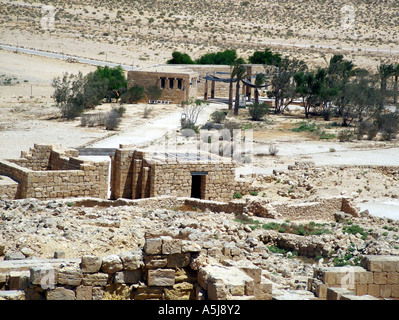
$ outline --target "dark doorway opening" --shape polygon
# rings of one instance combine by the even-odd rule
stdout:
[[[205,197],[205,188],[206,178],[207,172],[195,172],[191,174],[192,176],[191,195],[192,198],[204,199]]]

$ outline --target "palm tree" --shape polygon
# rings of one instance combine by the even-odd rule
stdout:
[[[259,101],[259,93],[258,88],[262,86],[266,82],[266,78],[265,74],[261,73],[260,73],[256,75],[254,83],[255,87],[255,103],[258,103]]]
[[[233,72],[236,77],[236,95],[234,109],[234,115],[236,116],[238,115],[239,103],[239,99],[240,83],[245,76],[246,74],[246,68],[241,64],[236,64],[234,67]]]
[[[381,107],[381,111],[383,108],[385,103],[387,86],[387,79],[393,75],[394,75],[395,71],[393,64],[382,64],[378,66],[378,73],[381,83],[381,94],[382,98]]]
[[[397,104],[398,102],[398,87],[399,69],[399,63],[394,69],[394,74],[393,72],[394,80],[394,104]]]

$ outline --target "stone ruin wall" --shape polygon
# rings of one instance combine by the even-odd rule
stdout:
[[[191,172],[196,171],[208,172],[205,185],[205,200],[230,201],[233,197],[234,193],[239,192],[244,194],[249,193],[251,188],[249,183],[235,179],[235,166],[231,163],[202,164],[185,162],[177,163],[148,162],[145,157],[145,153],[140,150],[116,149],[116,153],[112,160],[111,186],[111,199],[125,198],[134,199],[149,197],[169,196],[190,197],[191,187]]]
[[[208,251],[191,241],[175,239],[169,236],[161,236],[146,239],[143,250],[139,249],[135,251],[101,257],[90,255],[84,255],[81,259],[13,260],[0,261],[0,300],[99,300],[122,299],[146,300],[150,299],[167,300],[206,300],[247,299],[270,300],[272,296],[272,283],[262,275],[262,270],[249,262],[241,262],[228,259],[222,264],[216,261],[210,262],[199,253]]]
[[[94,162],[76,158],[78,155],[78,150],[58,150],[57,146],[47,145],[36,145],[28,152],[23,152],[20,159],[12,159],[0,161],[0,175],[6,176],[12,179],[18,183],[18,188],[12,199],[32,198],[45,199],[77,197],[94,197],[106,199],[108,192],[108,162]],[[9,183],[9,187],[0,194],[0,197],[9,197],[10,191],[15,189],[15,185]]]
[[[308,289],[316,294],[320,299],[335,300],[348,300],[357,299],[356,296],[362,296],[366,298],[372,297],[380,299],[399,299],[399,256],[379,256],[365,255],[361,261],[361,266],[355,267],[319,267],[315,268],[313,277],[308,280]]]
[[[92,255],[85,255],[79,259],[65,259],[59,251],[56,259],[40,259],[6,260],[0,262],[0,300],[108,300],[113,299],[138,300],[273,300],[273,283],[263,274],[262,269],[245,259],[236,259],[235,252],[224,248],[215,256],[214,248],[201,247],[193,241],[183,240],[161,235],[149,235],[145,241],[143,249],[100,257]],[[308,278],[308,288],[319,300],[360,300],[399,299],[399,256],[375,256],[367,255],[362,258],[362,267],[314,267],[313,278]]]

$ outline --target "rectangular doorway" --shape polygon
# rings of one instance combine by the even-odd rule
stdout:
[[[192,198],[205,199],[205,192],[206,178],[207,172],[192,172],[191,174],[192,178],[191,191],[191,196]]]

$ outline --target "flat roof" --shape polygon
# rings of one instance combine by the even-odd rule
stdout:
[[[134,71],[149,72],[155,72],[168,73],[187,74],[193,74],[198,75],[198,73],[186,67],[173,65],[156,65],[152,66],[146,67],[140,69]]]
[[[204,164],[211,163],[215,164],[220,163],[233,163],[234,161],[229,157],[223,157],[212,153],[199,151],[197,152],[146,152],[144,157],[146,161],[158,163],[163,163],[163,162],[167,163],[171,162],[176,163],[191,163],[198,162],[198,164]]]

